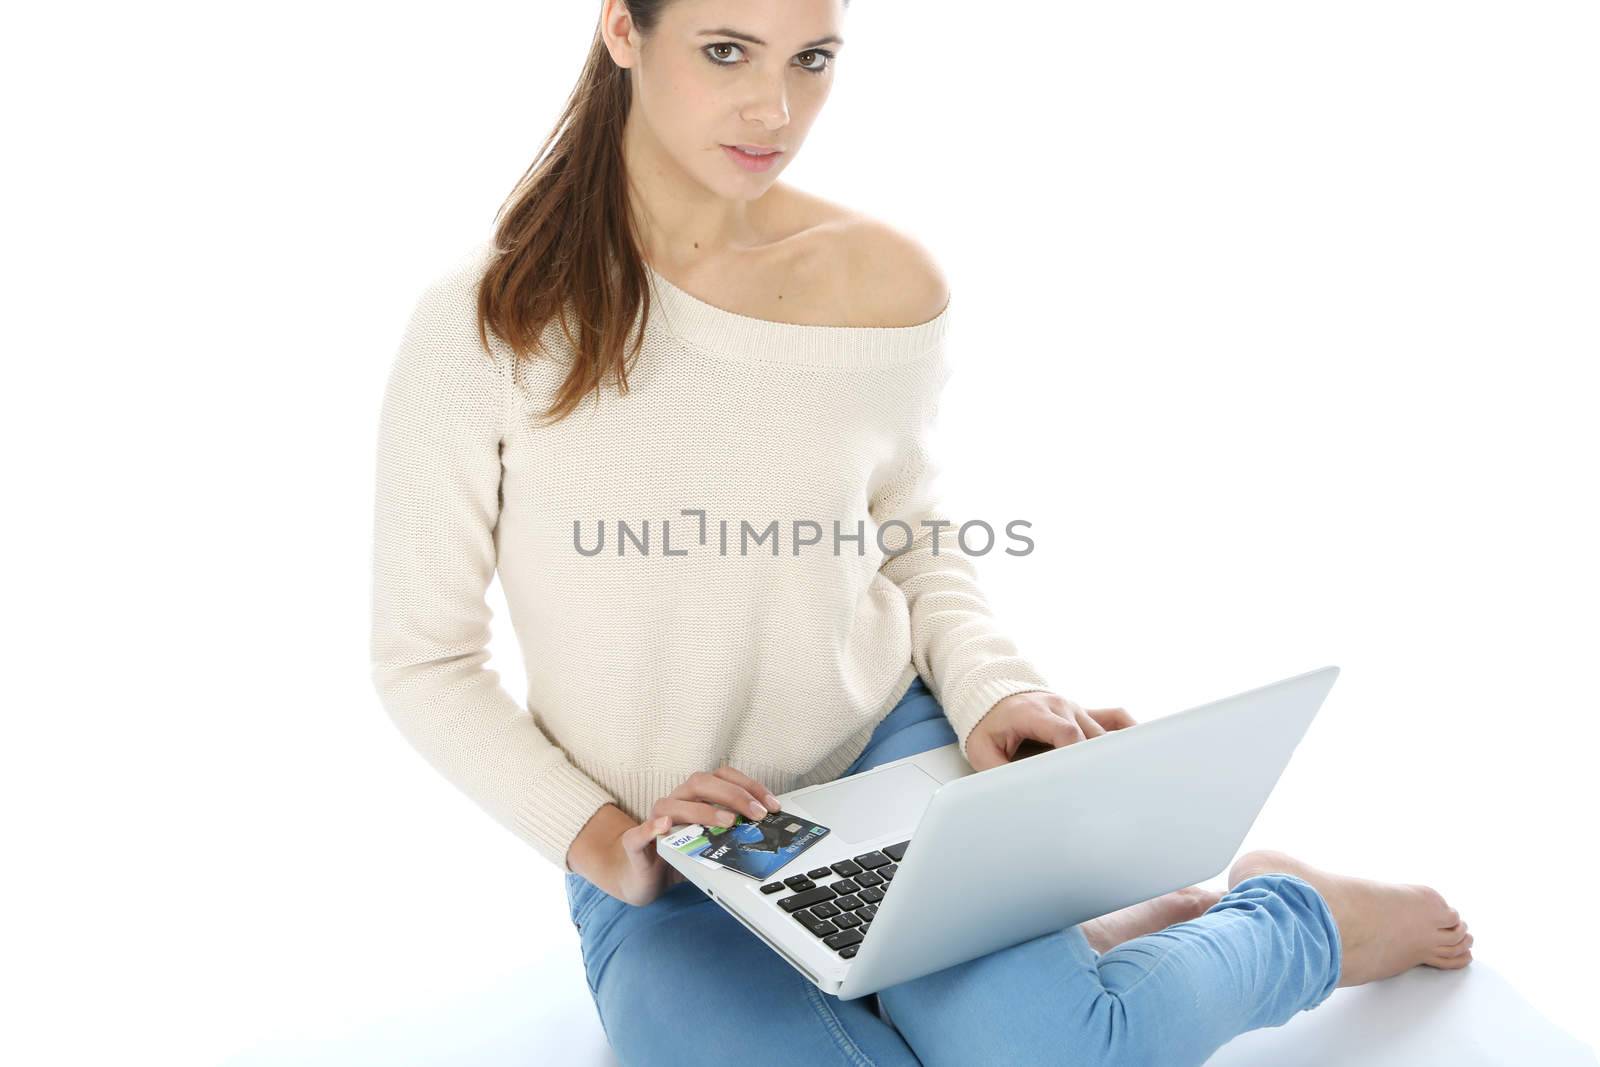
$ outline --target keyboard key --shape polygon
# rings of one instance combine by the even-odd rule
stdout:
[[[859,946],[853,945],[838,950],[838,955],[843,958],[850,958],[856,955]]]
[[[910,843],[909,840],[885,847],[881,851],[893,860],[897,862],[903,860],[906,851]]]
[[[884,891],[875,887],[870,887],[861,891],[856,895],[852,895],[852,899],[859,898],[860,902],[876,904],[884,898]],[[839,906],[844,907],[842,901]]]
[[[842,928],[827,920],[807,919],[802,919],[806,912],[802,911],[795,916],[811,933],[820,938],[837,932]]]
[[[813,884],[805,874],[797,874],[783,880],[783,883],[793,890],[798,891],[802,891],[813,887]]]
[[[844,877],[830,884],[840,894],[852,893],[857,892],[860,887],[852,878]]]
[[[855,876],[854,880],[860,887],[875,886],[883,884],[885,880],[875,873],[868,871]]]
[[[842,928],[827,920],[813,920],[800,923],[816,936],[821,937],[834,933]]]
[[[880,851],[871,851],[854,857],[854,861],[862,867],[868,870],[888,864],[892,861]]]
[[[852,894],[847,894],[836,897],[835,904],[840,908],[848,911],[852,911],[861,906],[864,902],[868,902]]]
[[[861,867],[849,860],[845,860],[831,864],[830,867],[834,872],[842,877],[848,877],[859,873]]]
[[[782,882],[774,882],[761,886],[761,893],[769,895],[787,888]]]
[[[816,879],[830,876],[833,873],[829,867],[821,867],[807,872],[807,877],[811,879]]]
[[[855,930],[844,930],[823,939],[824,943],[830,948],[837,949],[859,944],[863,936]]]
[[[841,909],[836,906],[834,902],[824,902],[815,905],[809,909],[810,913],[820,919],[826,919],[840,913]]]
[[[833,917],[832,921],[837,927],[844,928],[859,926],[863,921],[850,912],[842,912],[837,916]]]
[[[834,899],[836,895],[830,886],[821,886],[778,900],[778,905],[791,914],[799,909],[806,908],[823,901]]]

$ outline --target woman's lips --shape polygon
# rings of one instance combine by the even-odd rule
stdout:
[[[739,166],[749,171],[760,172],[770,169],[781,154],[781,150],[775,150],[766,155],[758,156],[747,153],[734,146],[722,145],[725,152]]]

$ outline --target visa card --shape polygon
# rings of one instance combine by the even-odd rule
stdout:
[[[670,836],[666,845],[684,854],[724,866],[761,881],[769,879],[830,832],[828,828],[789,813],[774,810],[758,821],[736,815],[734,826],[724,827],[689,826]]]

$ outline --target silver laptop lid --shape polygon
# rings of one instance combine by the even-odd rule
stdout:
[[[837,995],[849,1000],[1215,876],[1232,860],[1340,671],[1328,666],[1168,716],[947,782],[932,795],[887,896]],[[953,917],[976,912],[982,920],[961,922]]]

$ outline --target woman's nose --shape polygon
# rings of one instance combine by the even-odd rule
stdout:
[[[757,98],[744,108],[742,116],[746,121],[760,123],[769,133],[781,128],[788,123],[787,90],[781,78],[777,83],[760,92]]]

